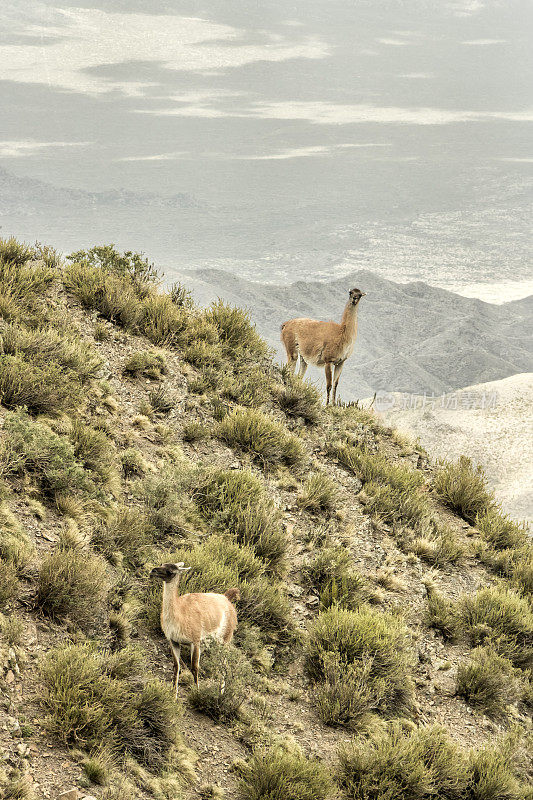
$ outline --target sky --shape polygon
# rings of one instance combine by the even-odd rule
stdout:
[[[120,189],[169,196],[186,192],[210,213],[221,215],[221,209],[247,220],[236,237],[242,246],[226,247],[226,230],[221,240],[222,254],[231,259],[291,251],[286,221],[316,227],[328,216],[332,226],[352,228],[371,214],[385,224],[423,214],[461,214],[488,203],[491,209],[522,201],[533,161],[530,130],[533,118],[531,30],[533,3],[520,0],[171,0],[4,1],[0,39],[0,166],[19,178],[38,179],[67,189],[100,192]],[[265,228],[256,247],[249,230],[255,219]],[[205,257],[202,247],[189,253],[190,264]]]

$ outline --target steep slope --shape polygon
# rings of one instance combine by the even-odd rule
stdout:
[[[289,800],[412,798],[404,783],[405,768],[415,776],[419,800],[436,796],[483,800],[504,796],[526,800],[531,769],[526,746],[530,706],[532,551],[524,531],[504,519],[476,474],[465,461],[437,471],[425,454],[358,406],[325,409],[313,386],[288,378],[268,359],[265,346],[243,312],[220,303],[204,311],[192,307],[182,287],[161,295],[146,261],[104,248],[78,254],[76,263],[61,265],[51,251],[38,253],[1,241],[0,470],[2,501],[0,508],[0,784],[7,797],[57,797],[61,791],[113,800],[132,798],[283,798]],[[171,657],[159,630],[160,588],[147,580],[152,565],[184,560],[193,568],[180,590],[217,591],[240,587],[236,647],[212,648],[202,656],[200,688],[195,690],[185,670],[177,704],[171,696]],[[511,738],[503,740],[512,720],[517,725]],[[472,689],[472,670],[481,692]]]
[[[533,490],[531,468],[533,460],[533,445],[527,431],[533,416],[533,374],[518,374],[502,380],[475,385],[435,400],[422,396],[393,394],[377,401],[387,405],[394,403],[393,407],[382,412],[386,422],[415,436],[435,457],[454,459],[466,451],[485,470],[488,481],[506,512],[518,519],[525,518],[531,519],[533,515]]]
[[[530,303],[525,300],[498,306],[467,298],[419,282],[400,284],[385,279],[367,270],[359,270],[340,279],[328,282],[300,281],[287,286],[252,283],[225,272],[204,269],[182,274],[199,304],[207,304],[217,297],[248,309],[260,332],[280,356],[279,328],[282,321],[299,315],[319,319],[338,319],[344,305],[347,290],[354,285],[368,292],[359,312],[359,333],[354,356],[347,362],[342,379],[342,396],[346,399],[361,398],[378,390],[438,394],[473,384],[499,379],[532,369],[533,357]],[[323,375],[313,375],[321,384]]]

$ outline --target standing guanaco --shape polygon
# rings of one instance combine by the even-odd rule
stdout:
[[[206,639],[213,638],[222,643],[230,643],[237,625],[237,615],[233,602],[241,598],[238,588],[230,588],[225,594],[211,593],[190,593],[179,595],[178,590],[181,574],[188,571],[191,567],[185,567],[183,562],[177,563],[166,563],[151,570],[150,577],[163,580],[163,594],[161,614],[161,626],[164,634],[170,644],[174,661],[174,673],[173,686],[177,698],[180,669],[180,652],[182,644],[189,644],[191,648],[191,671],[198,687],[199,675],[200,647]]]
[[[306,318],[296,318],[283,323],[281,330],[281,338],[286,350],[289,368],[294,375],[298,356],[300,359],[299,376],[303,377],[309,363],[318,367],[325,366],[327,396],[327,404],[329,404],[331,388],[333,383],[332,403],[335,404],[338,383],[345,361],[353,352],[358,326],[357,313],[359,301],[366,294],[355,288],[349,291],[349,298],[344,310],[340,323],[313,320]],[[332,381],[332,367],[335,368]]]

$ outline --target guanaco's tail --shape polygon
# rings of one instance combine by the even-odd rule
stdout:
[[[238,588],[230,588],[224,593],[226,598],[231,602],[239,601],[240,597],[240,592]]]

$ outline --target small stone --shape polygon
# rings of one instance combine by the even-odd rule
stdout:
[[[78,789],[74,787],[64,792],[57,796],[56,800],[78,800],[79,796]]]
[[[8,671],[5,677],[6,684],[10,684],[14,682],[15,678],[14,672],[12,670],[8,670]]]

